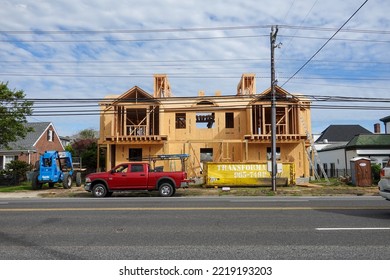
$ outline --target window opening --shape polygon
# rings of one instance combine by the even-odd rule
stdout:
[[[226,112],[225,115],[225,127],[228,128],[234,128],[234,113],[232,112]]]
[[[211,148],[201,148],[200,151],[200,161],[203,162],[209,162],[213,161],[213,149]]]
[[[267,147],[267,160],[271,160],[272,158],[272,149],[271,147]],[[280,160],[281,158],[280,147],[276,147],[276,151],[275,156],[276,156],[276,160]]]
[[[175,125],[176,129],[185,129],[186,127],[186,113],[176,113]]]
[[[129,160],[132,161],[142,161],[142,148],[133,148],[129,149]]]
[[[199,128],[213,128],[215,120],[215,114],[214,112],[210,113],[206,112],[200,112],[196,113],[196,127]]]
[[[48,130],[47,133],[47,139],[49,142],[53,142],[53,131],[52,130]]]

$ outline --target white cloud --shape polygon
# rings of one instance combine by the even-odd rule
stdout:
[[[364,1],[275,0],[269,1],[201,0],[181,1],[177,0],[109,1],[104,0],[82,1],[17,0],[4,2],[0,14],[2,25],[0,36],[2,43],[0,54],[0,80],[8,81],[11,88],[23,89],[29,98],[81,98],[98,99],[113,93],[120,94],[137,84],[149,92],[153,86],[153,73],[167,73],[175,96],[196,96],[199,89],[211,94],[220,89],[223,94],[234,94],[241,74],[245,72],[255,72],[258,78],[257,87],[259,93],[269,86],[270,28],[235,29],[183,32],[179,29],[280,25],[278,38],[283,44],[282,48],[276,50],[278,80],[280,85],[311,57],[357,9]],[[311,95],[332,95],[370,97],[387,97],[389,85],[389,61],[387,54],[390,38],[389,32],[367,32],[341,32],[293,79],[285,85],[286,90]],[[387,13],[390,9],[390,1],[370,0],[344,28],[349,29],[387,31],[390,27]],[[353,111],[329,110],[313,110],[313,127],[321,127],[344,120],[375,123],[389,112],[381,111],[357,113]],[[86,121],[80,122],[80,117],[65,117],[38,117],[36,119],[53,121],[60,133],[69,135],[81,129],[91,127],[98,128],[98,116],[82,117]],[[100,31],[87,33],[20,33],[8,31]],[[160,30],[160,32],[111,32],[120,31]],[[290,27],[292,26],[316,27],[312,30]],[[178,39],[199,37],[204,39],[183,40]],[[178,32],[161,32],[166,29],[174,29]],[[211,37],[230,37],[221,39],[205,39]],[[331,28],[327,32],[318,28]],[[366,76],[373,80],[360,80]],[[236,60],[245,58],[257,60]]]

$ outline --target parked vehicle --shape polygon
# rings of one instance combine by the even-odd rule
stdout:
[[[165,197],[169,197],[175,194],[176,189],[182,187],[187,187],[188,185],[187,175],[185,171],[173,171],[165,172],[158,168],[152,169],[150,163],[140,162],[131,162],[127,163],[123,163],[106,172],[87,174],[86,179],[85,190],[92,193],[94,197],[104,197],[111,196],[113,192],[118,191],[145,190],[151,191],[155,190],[159,192],[160,196]]]
[[[44,183],[48,183],[49,187],[53,187],[55,183],[62,183],[63,187],[67,189],[71,188],[72,182],[72,177],[74,174],[74,172],[71,153],[67,152],[49,151],[45,151],[44,155],[41,155],[39,160],[36,164],[36,167],[32,176],[32,189],[41,189]],[[77,171],[76,178],[76,182],[77,186],[81,186],[81,174]]]
[[[381,178],[378,184],[379,190],[380,195],[388,200],[390,200],[390,159],[387,164],[381,171]]]

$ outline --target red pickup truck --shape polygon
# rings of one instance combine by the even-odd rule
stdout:
[[[148,190],[150,191],[157,190],[162,197],[169,197],[175,194],[176,189],[182,187],[188,187],[189,180],[186,179],[187,175],[185,171],[173,172],[165,172],[151,169],[150,164],[139,162],[131,162],[129,163],[123,163],[115,167],[108,172],[95,173],[87,174],[86,179],[85,190],[92,193],[95,197],[106,197],[111,196],[114,191]]]

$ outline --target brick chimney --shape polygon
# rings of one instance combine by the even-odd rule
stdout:
[[[375,123],[374,126],[374,133],[376,134],[380,134],[381,132],[381,130],[380,123]]]

